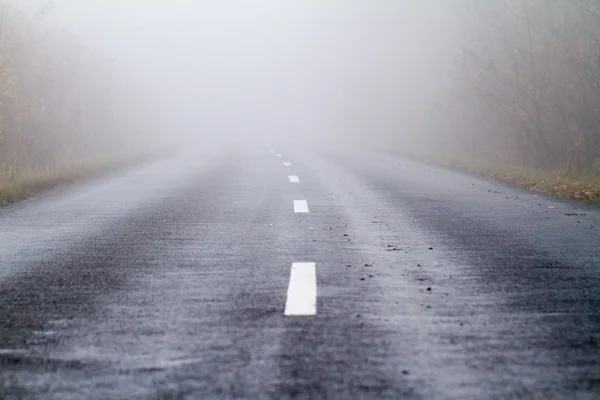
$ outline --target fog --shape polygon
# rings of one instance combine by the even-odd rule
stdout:
[[[58,26],[70,32],[89,51],[107,58],[115,80],[108,84],[128,99],[116,116],[126,121],[130,105],[141,104],[134,125],[143,120],[146,128],[121,128],[117,145],[140,142],[140,131],[148,143],[172,142],[202,145],[210,140],[272,142],[285,140],[365,145],[401,153],[442,152],[489,158],[505,162],[543,167],[595,169],[600,155],[600,141],[594,133],[598,122],[593,111],[600,102],[600,72],[596,64],[600,34],[599,14],[593,1],[506,0],[495,2],[470,0],[386,1],[216,1],[23,0],[11,2],[47,29]],[[579,76],[581,88],[575,91],[566,76]],[[583,154],[580,147],[583,143],[594,152]]]
[[[439,86],[448,78],[440,62],[448,54],[440,54],[452,30],[442,25],[438,9],[418,2],[316,1],[289,2],[267,1],[190,1],[54,0],[44,23],[63,26],[78,36],[84,44],[109,56],[123,73],[140,82],[168,121],[170,139],[175,135],[202,140],[207,137],[224,135],[231,140],[268,137],[283,138],[348,138],[380,131],[396,131],[400,136],[416,134],[407,127],[415,125]],[[26,8],[34,13],[47,2],[29,1]],[[353,115],[363,115],[362,119],[352,120]]]

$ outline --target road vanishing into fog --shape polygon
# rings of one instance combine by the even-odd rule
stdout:
[[[0,209],[0,398],[115,399],[339,398],[442,399],[600,399],[600,207],[542,195],[381,153],[297,145],[244,143],[203,150],[189,150]]]

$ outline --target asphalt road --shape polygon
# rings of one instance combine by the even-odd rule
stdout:
[[[0,209],[0,398],[107,399],[312,398],[505,399],[600,399],[600,208],[572,201],[549,197],[384,154],[284,145],[272,149],[248,143],[212,151],[188,151]]]

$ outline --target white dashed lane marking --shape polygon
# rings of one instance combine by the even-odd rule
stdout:
[[[316,315],[316,302],[317,298],[316,275],[316,264],[313,262],[300,262],[292,264],[286,304],[284,314],[286,316],[309,316]]]
[[[306,200],[294,200],[293,204],[294,206],[294,212],[299,213],[307,213],[309,212],[308,205]]]
[[[287,167],[291,167],[292,164],[289,162],[283,162],[283,165]]]
[[[279,158],[284,157],[282,156],[284,155],[280,154],[275,155]]]
[[[291,183],[299,183],[299,179],[298,176],[294,175],[289,175],[291,176],[288,176],[290,184]]]

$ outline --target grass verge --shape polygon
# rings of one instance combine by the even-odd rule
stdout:
[[[9,177],[0,175],[0,206],[3,206],[14,203],[43,192],[63,187],[78,182],[93,178],[112,171],[117,170],[141,161],[139,157],[129,158],[112,158],[106,157],[78,161],[67,164],[54,166],[41,169],[30,169],[22,171],[16,179],[9,179]]]
[[[431,162],[447,166],[454,169],[486,177],[495,180],[515,185],[530,190],[579,200],[600,205],[600,176],[575,176],[568,173],[557,171],[550,171],[520,167],[483,160],[475,159],[445,158],[426,157],[425,161]]]

